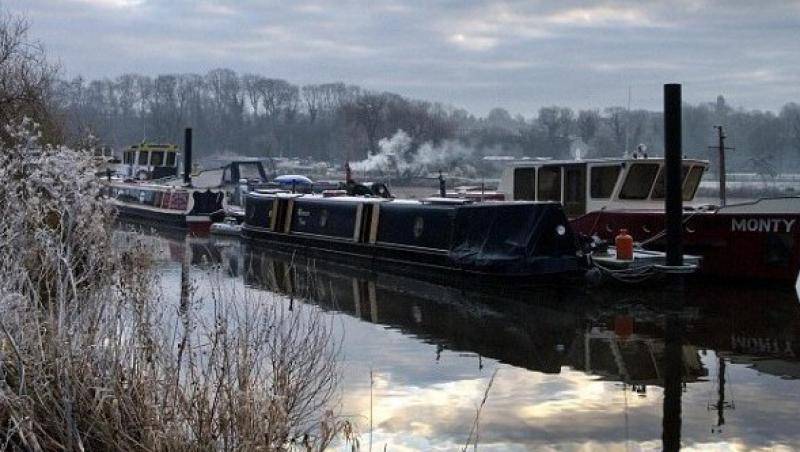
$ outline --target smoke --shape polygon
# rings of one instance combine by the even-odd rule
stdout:
[[[393,136],[381,139],[378,144],[380,149],[378,153],[370,156],[364,160],[352,163],[351,168],[355,171],[370,173],[377,173],[402,178],[406,178],[424,176],[431,172],[444,171],[455,177],[475,177],[477,170],[472,164],[478,157],[475,150],[455,140],[447,140],[438,145],[426,142],[414,149],[412,138],[404,130],[398,130]]]
[[[412,146],[412,140],[410,136],[402,130],[398,130],[391,138],[384,138],[380,140],[378,144],[380,149],[378,153],[374,155],[369,155],[367,159],[361,161],[355,162],[350,165],[353,170],[363,172],[396,173],[409,169],[404,156],[409,152]]]

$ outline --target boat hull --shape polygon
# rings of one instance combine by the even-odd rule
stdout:
[[[155,227],[162,228],[188,230],[192,235],[207,236],[210,232],[211,223],[224,220],[224,196],[223,192],[193,190],[175,191],[172,187],[155,186],[144,186],[136,184],[116,184],[108,187],[107,192],[116,208],[121,219],[147,223]]]
[[[685,213],[683,219],[683,236],[684,252],[702,256],[701,273],[708,275],[729,278],[757,280],[795,282],[800,270],[800,214],[743,212],[728,212],[723,211],[698,211]],[[659,211],[607,210],[591,212],[570,222],[576,232],[596,236],[612,242],[621,228],[627,229],[637,242],[646,242],[644,248],[662,250],[665,246],[665,214]]]
[[[378,264],[405,272],[412,270],[436,274],[472,275],[484,278],[515,280],[555,274],[579,273],[582,269],[574,238],[559,205],[529,203],[516,205],[438,206],[390,201],[325,199],[286,199],[252,196],[247,200],[247,211],[241,237],[286,251],[298,251],[311,255],[344,260],[366,266]]]

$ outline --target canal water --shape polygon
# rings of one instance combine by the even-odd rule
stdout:
[[[329,316],[342,345],[339,411],[358,425],[362,450],[462,450],[468,441],[487,451],[544,450],[661,450],[663,445],[681,444],[685,450],[794,450],[800,448],[800,305],[793,288],[751,287],[726,283],[690,282],[682,293],[663,288],[592,287],[573,282],[545,284],[527,288],[502,287],[489,290],[447,286],[368,269],[277,253],[266,248],[249,246],[233,238],[192,239],[152,234],[166,290],[179,291],[182,262],[190,262],[191,280],[202,289],[213,272],[222,272],[222,281],[287,302],[302,303]]]

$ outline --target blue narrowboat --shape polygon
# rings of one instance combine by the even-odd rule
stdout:
[[[281,248],[329,257],[343,258],[350,262],[387,265],[407,269],[514,278],[579,272],[583,267],[577,241],[559,204],[546,202],[468,203],[442,199],[433,199],[421,201],[349,196],[331,197],[282,193],[253,193],[248,194],[242,231],[243,238]]]

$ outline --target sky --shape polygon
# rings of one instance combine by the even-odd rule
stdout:
[[[31,35],[43,43],[51,59],[60,62],[67,77],[108,78],[131,72],[146,74],[204,72],[219,67],[305,84],[341,81],[371,90],[386,91],[463,108],[481,116],[497,106],[529,117],[542,106],[556,105],[580,108],[623,106],[661,110],[663,83],[683,83],[683,100],[690,103],[711,102],[720,94],[735,107],[777,111],[788,101],[800,102],[800,0],[561,1],[392,0],[286,1],[257,0],[0,0],[4,10],[23,14],[32,22]]]

